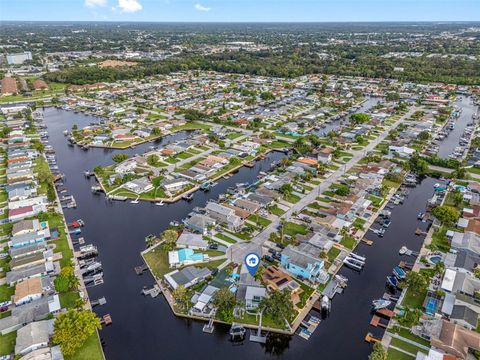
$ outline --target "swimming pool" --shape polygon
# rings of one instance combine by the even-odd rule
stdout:
[[[430,297],[427,301],[425,308],[426,310],[425,312],[429,315],[433,315],[436,313],[438,306],[439,303],[437,299],[431,298]]]
[[[441,262],[442,262],[442,257],[439,255],[429,255],[428,257],[427,255],[427,260],[430,264],[435,265]]]

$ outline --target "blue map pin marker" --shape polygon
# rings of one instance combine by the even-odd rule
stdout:
[[[254,276],[259,266],[260,262],[260,257],[255,253],[249,253],[245,258],[245,265],[246,265],[249,272],[252,277]]]

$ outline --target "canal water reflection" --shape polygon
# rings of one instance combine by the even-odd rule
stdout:
[[[418,187],[413,189],[404,203],[392,210],[392,223],[382,240],[369,233],[369,238],[376,242],[371,248],[361,244],[357,252],[367,257],[366,267],[360,274],[344,268],[340,273],[349,277],[349,285],[343,294],[333,300],[331,316],[321,323],[308,342],[298,337],[275,337],[266,346],[246,341],[238,346],[229,342],[226,327],[216,326],[213,335],[202,334],[202,323],[176,318],[162,296],[153,299],[139,295],[143,286],[153,285],[153,279],[148,273],[137,277],[133,268],[141,263],[140,252],[145,248],[144,237],[151,233],[159,233],[167,227],[170,221],[183,219],[195,206],[202,206],[210,199],[215,199],[229,187],[239,182],[254,182],[259,171],[268,171],[271,162],[284,157],[282,153],[270,153],[265,160],[258,161],[253,169],[243,167],[231,179],[223,180],[208,193],[196,192],[191,203],[182,201],[161,207],[146,203],[134,205],[127,202],[106,202],[103,196],[91,195],[90,188],[94,181],[83,178],[83,170],[92,170],[95,166],[111,164],[111,155],[119,151],[96,149],[84,151],[76,147],[68,147],[63,132],[74,124],[84,126],[95,120],[90,116],[49,108],[43,112],[50,136],[49,142],[56,150],[58,167],[66,176],[67,191],[77,199],[78,209],[68,209],[65,214],[68,221],[81,218],[87,222],[82,234],[88,243],[94,243],[100,251],[99,260],[103,263],[105,284],[88,289],[90,298],[95,299],[106,296],[107,305],[96,308],[100,316],[108,312],[112,315],[113,325],[101,331],[100,336],[105,342],[105,352],[107,359],[156,359],[160,358],[181,359],[246,359],[260,359],[280,356],[285,359],[366,359],[372,347],[362,340],[370,329],[370,302],[384,293],[385,278],[399,261],[398,249],[404,244],[414,251],[420,248],[423,239],[414,235],[415,229],[425,225],[416,221],[416,213],[424,210],[426,202],[433,192],[434,179],[426,178]],[[146,144],[124,151],[130,154],[140,153],[151,144]],[[186,137],[185,133],[161,140],[158,144]]]

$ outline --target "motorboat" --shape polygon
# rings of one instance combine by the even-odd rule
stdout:
[[[352,252],[353,253],[351,253],[347,256],[350,257],[360,262],[365,263],[366,259],[365,257],[358,255],[357,254]]]
[[[131,204],[138,204],[139,202],[139,200],[138,199],[130,201]]]
[[[394,288],[397,288],[399,283],[398,279],[395,276],[391,275],[389,276],[387,276],[387,285],[388,285]]]
[[[400,280],[401,280],[405,279],[406,275],[406,273],[403,269],[398,266],[396,266],[393,270],[393,274]]]
[[[387,307],[392,303],[391,301],[383,299],[372,300],[372,309],[376,311]]]
[[[232,340],[238,338],[242,338],[244,337],[246,333],[246,329],[242,326],[240,325],[232,324],[229,333],[232,339]]]
[[[330,312],[331,304],[330,300],[328,296],[324,295],[321,300],[320,304],[321,306],[321,310],[326,313]]]
[[[164,204],[163,200],[159,201],[161,202],[155,202],[155,205],[158,206],[163,206]]]
[[[344,265],[355,270],[359,271],[363,269],[364,263],[357,260],[353,258],[349,257],[348,257],[343,260]]]

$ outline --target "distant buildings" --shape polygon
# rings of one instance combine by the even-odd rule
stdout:
[[[20,53],[8,54],[6,56],[7,63],[10,65],[16,65],[23,64],[25,61],[32,60],[32,56],[31,52],[27,51],[27,52]]]

